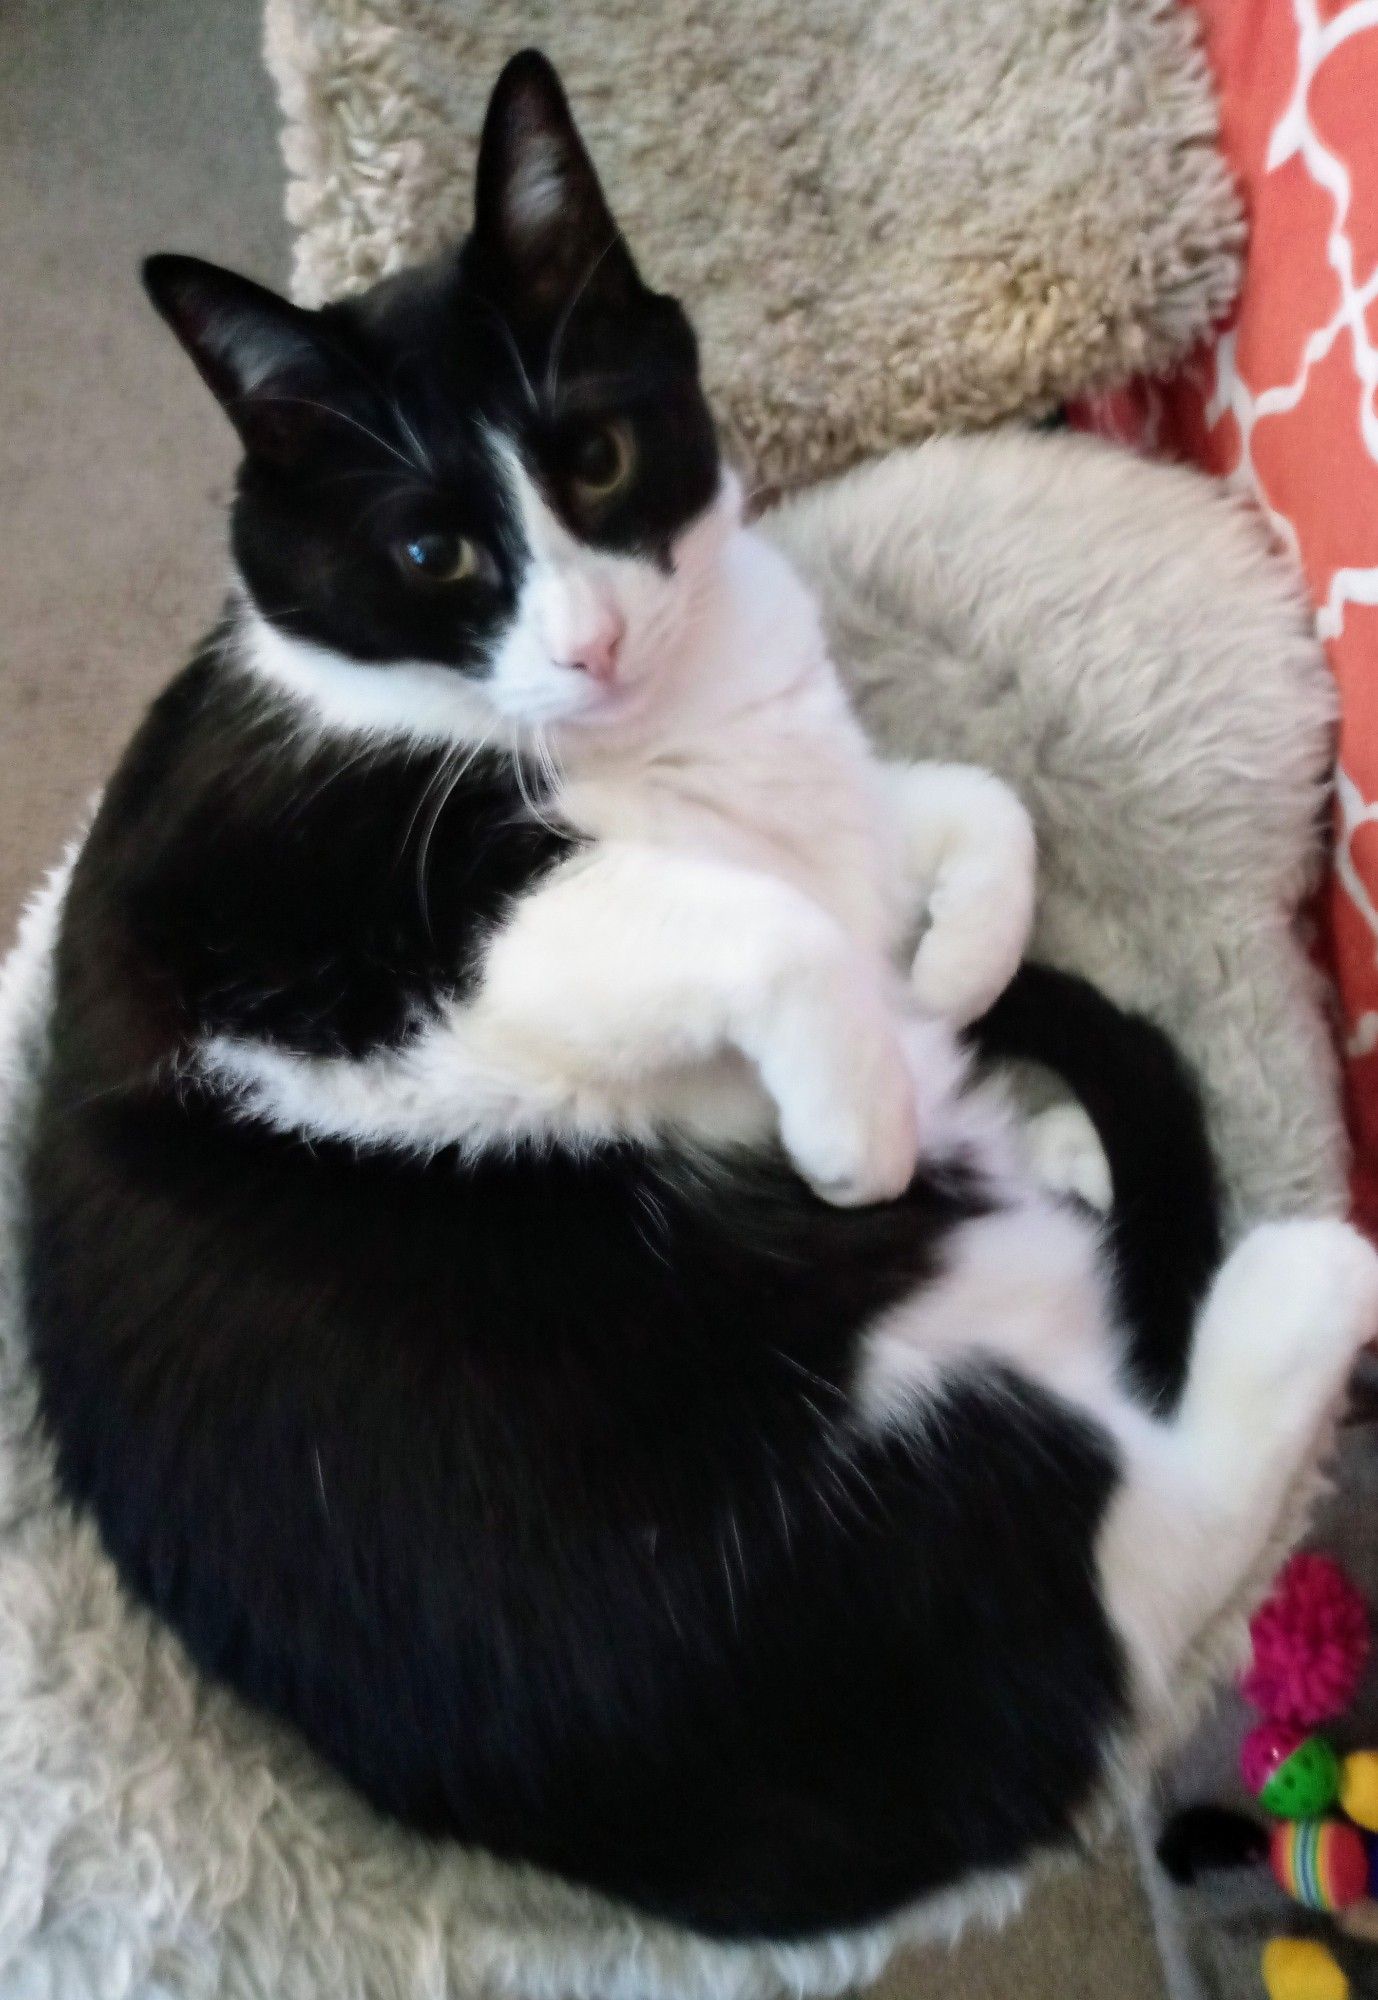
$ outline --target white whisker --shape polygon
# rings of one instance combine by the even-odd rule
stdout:
[[[419,465],[434,478],[434,468],[427,449],[410,421],[395,398],[390,398],[390,410],[402,433],[416,455]]]
[[[415,875],[418,900],[428,937],[434,942],[429,902],[428,873],[428,859],[433,837],[443,814],[478,753],[478,746],[464,746],[441,762],[440,776],[449,776],[428,819],[418,846]],[[423,794],[423,800],[435,783],[434,778]]]
[[[341,763],[334,766],[320,782],[313,786],[301,797],[291,802],[290,818],[294,820],[300,818],[318,798],[338,780],[352,770],[371,759],[375,754],[375,746],[370,742]]]
[[[590,264],[561,313],[552,336],[546,375],[546,390],[548,398],[553,401],[557,391],[559,362],[562,356],[564,340],[575,311],[604,260],[620,239],[615,233]]]
[[[539,409],[539,402],[514,335],[505,317],[493,302],[476,294],[471,294],[472,302],[483,307],[491,316],[497,326],[516,368],[528,400],[533,409]]]
[[[343,411],[312,399],[292,396],[274,395],[263,400],[312,409],[348,425],[368,438],[409,470],[423,473],[428,469],[423,465],[418,465],[395,446],[367,425]]]
[[[564,830],[550,812],[560,779],[559,767],[546,734],[538,722],[529,726],[529,751],[536,781],[541,788],[540,796],[530,788],[531,773],[522,755],[514,759],[514,775],[523,806],[538,825],[551,834],[559,834]]]

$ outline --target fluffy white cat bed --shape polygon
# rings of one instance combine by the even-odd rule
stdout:
[[[1043,846],[1040,949],[1154,1013],[1177,1033],[1203,1071],[1236,1219],[1270,1211],[1331,1210],[1343,1205],[1343,1148],[1330,1060],[1316,990],[1289,924],[1312,864],[1333,713],[1329,682],[1291,578],[1239,506],[1195,474],[1149,466],[1085,441],[1013,434],[936,441],[827,487],[774,517],[771,530],[815,580],[868,722],[896,752],[974,758],[1009,775],[1036,815]],[[57,1503],[23,1353],[13,1233],[27,1090],[43,1034],[49,945],[60,881],[34,904],[0,990],[0,1993],[29,2000],[488,2000],[488,1996],[646,2000],[835,1991],[877,1970],[903,1927],[797,1949],[715,1947],[646,1923],[555,1882],[408,1836],[379,1821],[289,1735],[195,1678],[174,1641],[126,1603],[93,1534]],[[956,1905],[926,1910],[911,1932],[950,1932],[962,1916]],[[995,1883],[983,1901],[1008,1907],[1011,1886]]]

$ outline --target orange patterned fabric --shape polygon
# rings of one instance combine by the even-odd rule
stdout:
[[[1248,485],[1303,566],[1342,697],[1334,856],[1323,908],[1325,947],[1336,981],[1355,1157],[1354,1194],[1357,1217],[1378,1236],[1378,0],[1195,0],[1221,92],[1223,142],[1250,209],[1251,238],[1245,287],[1231,325],[1171,383],[1144,385],[1085,405],[1075,421],[1131,443],[1181,456]]]

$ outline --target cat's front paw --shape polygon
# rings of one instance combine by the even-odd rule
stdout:
[[[994,1003],[1013,977],[1023,957],[1033,924],[1036,875],[1036,847],[1032,824],[1022,806],[1005,786],[990,782],[989,817],[979,839],[972,837],[943,864],[929,901],[927,928],[914,955],[910,983],[921,1010],[959,1027],[979,1017]]]
[[[820,1198],[835,1207],[858,1207],[895,1199],[906,1190],[918,1165],[919,1137],[913,1082],[900,1043],[888,1041],[884,1047],[855,1051],[857,1059],[829,1078],[824,1089],[807,1091],[781,1108],[781,1138],[794,1167]]]

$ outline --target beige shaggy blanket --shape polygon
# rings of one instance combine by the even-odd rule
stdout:
[[[452,240],[467,227],[473,148],[487,94],[503,60],[525,42],[540,44],[559,66],[617,214],[652,282],[686,300],[702,336],[706,379],[733,454],[755,483],[794,485],[930,432],[1041,412],[1073,393],[1173,361],[1225,312],[1238,285],[1241,212],[1215,146],[1216,112],[1190,9],[1169,0],[615,0],[267,0],[265,49],[283,106],[289,218],[297,230],[296,293],[309,304],[358,286]]]

